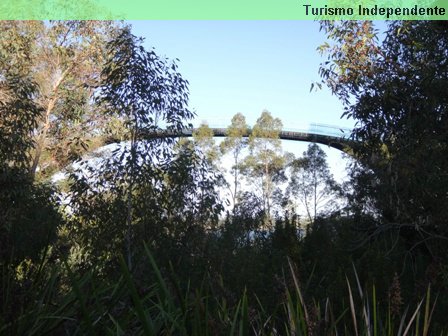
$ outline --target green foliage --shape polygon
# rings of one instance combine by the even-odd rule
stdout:
[[[272,199],[273,194],[276,189],[275,185],[284,180],[285,157],[281,153],[281,142],[279,138],[279,134],[282,128],[282,124],[279,118],[273,118],[271,114],[267,111],[263,111],[253,128],[250,134],[249,141],[249,147],[250,155],[245,158],[242,169],[244,174],[249,178],[251,182],[259,188],[257,191],[263,201],[263,209],[266,215],[265,226],[273,225],[270,222]]]
[[[27,177],[20,176],[9,174],[7,181],[0,182],[2,189],[0,193],[0,216],[1,220],[0,233],[0,264],[5,265],[9,263],[15,264],[26,258],[33,260],[37,258],[42,250],[55,241],[57,228],[61,222],[61,218],[56,208],[57,200],[53,190],[47,186],[32,185]]]
[[[48,22],[30,21],[2,21],[0,32],[0,52],[1,78],[14,69],[22,80],[29,79],[37,88],[29,99],[38,109],[33,128],[32,138],[34,142],[34,148],[30,148],[28,153],[33,159],[32,164],[29,168],[31,174],[47,179],[55,170],[63,168],[86,152],[90,138],[97,136],[96,132],[103,126],[104,119],[91,105],[92,97],[99,82],[100,74],[104,61],[104,50],[106,42],[114,35],[117,24],[105,21],[52,21]],[[23,90],[29,90],[28,86],[24,85]]]
[[[336,182],[333,178],[326,161],[326,153],[316,144],[309,144],[306,152],[303,153],[303,157],[294,160],[291,164],[291,181],[288,187],[288,193],[292,196],[299,199],[300,203],[304,206],[309,223],[312,223],[318,215],[322,215],[325,213],[331,213],[334,209],[336,205],[338,186]]]
[[[38,90],[28,73],[29,69],[24,62],[29,58],[26,42],[27,36],[22,39],[8,46],[0,45],[0,62],[3,66],[0,76],[0,208],[0,266],[5,267],[11,263],[15,265],[25,258],[35,259],[40,251],[55,239],[56,227],[60,219],[55,208],[56,199],[50,187],[42,185],[34,185],[28,174],[31,163],[30,153],[33,146],[33,135],[41,109],[36,104],[33,99]],[[10,59],[10,52],[18,52],[18,57],[14,61]]]
[[[94,276],[92,271],[78,276],[65,262],[63,267],[47,265],[44,258],[42,266],[32,272],[33,286],[25,293],[34,301],[23,305],[22,310],[13,315],[1,315],[0,334],[42,334],[46,333],[69,334],[138,334],[153,335],[168,334],[191,335],[279,335],[313,335],[347,333],[355,335],[369,334],[394,335],[424,335],[447,331],[443,328],[434,328],[433,315],[437,299],[433,299],[430,286],[416,304],[411,305],[401,316],[392,317],[390,310],[382,308],[374,286],[368,291],[363,290],[356,270],[352,270],[354,281],[346,280],[347,301],[342,303],[342,310],[327,298],[322,304],[307,297],[295,266],[291,261],[287,264],[288,270],[282,278],[280,289],[283,298],[272,308],[266,306],[255,296],[250,295],[245,289],[233,299],[229,299],[221,282],[215,282],[210,274],[205,275],[199,287],[182,288],[173,271],[166,272],[158,265],[149,249],[145,245],[144,260],[148,270],[141,279],[131,272],[122,257],[120,263],[121,274],[110,283]],[[62,271],[66,272],[69,286],[67,290],[58,293],[58,276]]]
[[[232,170],[234,179],[233,183],[234,187],[232,191],[231,190],[234,210],[237,203],[239,187],[239,176],[241,172],[241,155],[244,148],[248,146],[248,142],[245,137],[247,137],[249,128],[246,122],[244,115],[240,113],[238,113],[233,116],[230,124],[227,129],[227,136],[221,144],[220,146],[221,152],[225,154],[231,152],[233,157],[233,163]]]
[[[342,100],[345,105],[350,104],[350,98],[353,93],[361,88],[364,83],[373,76],[376,70],[376,63],[384,56],[382,51],[378,44],[378,36],[379,32],[371,21],[359,21],[351,20],[349,21],[321,21],[321,28],[327,35],[330,41],[326,42],[317,49],[320,54],[327,55],[327,61],[319,68],[319,73],[322,78],[322,84],[328,85],[332,91]],[[331,45],[329,42],[335,42]]]
[[[193,133],[193,138],[195,146],[204,154],[209,163],[217,168],[219,164],[220,159],[219,154],[219,150],[214,141],[213,136],[214,136],[213,131],[206,123],[201,123],[200,127],[196,129]]]
[[[72,174],[71,198],[73,229],[94,264],[98,263],[110,270],[116,264],[118,255],[122,253],[126,256],[129,267],[141,241],[151,242],[152,246],[157,248],[165,244],[172,246],[184,243],[207,228],[214,226],[222,209],[217,188],[223,180],[219,173],[213,171],[214,166],[210,159],[198,152],[191,142],[176,142],[171,138],[139,140],[145,134],[164,129],[175,132],[183,129],[193,114],[187,109],[188,95],[187,83],[176,70],[177,66],[161,58],[153,51],[147,51],[140,45],[141,41],[126,29],[108,46],[109,60],[103,74],[104,82],[97,100],[107,110],[109,115],[121,118],[129,132],[129,142],[118,144],[109,158],[103,158],[100,167],[93,167],[87,161],[81,164],[81,168]]]
[[[377,42],[371,23],[344,23],[339,26],[323,24],[330,36],[336,41],[336,51],[329,54],[329,67],[323,67],[321,73],[332,89],[346,104],[345,116],[358,120],[358,126],[352,135],[360,145],[354,148],[358,163],[353,170],[354,197],[353,210],[359,212],[373,211],[378,217],[381,224],[376,233],[399,230],[399,234],[407,240],[409,251],[427,254],[434,260],[446,260],[445,242],[447,235],[447,198],[448,180],[442,170],[447,164],[447,146],[446,137],[448,133],[447,104],[447,55],[448,45],[446,24],[440,22],[418,21],[412,22],[389,22],[383,43]],[[348,33],[353,39],[344,38]]]
[[[1,115],[0,126],[0,169],[3,174],[7,174],[8,170],[18,169],[20,173],[26,173],[26,168],[28,168],[30,158],[29,154],[33,145],[32,136],[33,131],[37,123],[37,118],[40,112],[39,107],[33,102],[32,98],[36,91],[36,87],[32,81],[25,74],[27,69],[20,66],[12,66],[3,73],[0,82],[0,111]],[[0,53],[0,61],[6,61]]]
[[[346,114],[361,121],[353,136],[361,145],[354,150],[360,169],[353,169],[351,204],[344,217],[331,206],[339,190],[329,172],[325,155],[315,143],[298,159],[282,154],[278,136],[282,122],[264,110],[250,134],[242,113],[234,116],[220,150],[233,156],[233,211],[222,218],[224,207],[219,195],[226,184],[218,166],[219,156],[209,127],[203,124],[190,140],[155,136],[165,130],[174,135],[187,128],[193,113],[188,110],[188,82],[178,73],[176,64],[142,47],[142,41],[125,28],[119,30],[89,22],[4,23],[0,36],[11,38],[13,43],[0,43],[0,287],[0,334],[9,334],[290,335],[400,335],[405,334],[426,335],[446,332],[447,278],[445,237],[446,181],[442,172],[446,158],[445,120],[446,42],[446,24],[422,22],[390,23],[385,42],[380,47],[370,22],[323,23],[337,43],[324,49],[330,50],[329,70],[321,73],[337,95],[347,102]],[[55,190],[33,178],[33,165],[57,157],[58,164],[80,157],[86,150],[87,137],[95,133],[97,147],[107,138],[115,144],[91,160],[79,160],[73,165],[63,208]],[[308,229],[302,230],[303,219],[288,206],[288,197],[302,199],[308,209]],[[292,182],[287,196],[279,187],[290,175]],[[255,189],[245,190],[239,184],[242,173]],[[86,124],[96,129],[93,133],[80,131]],[[36,54],[40,47],[47,51],[46,58]],[[412,103],[407,105],[400,95],[403,91]],[[433,28],[438,44],[426,29]],[[246,144],[250,155],[242,159]],[[41,47],[32,41],[43,38]]]

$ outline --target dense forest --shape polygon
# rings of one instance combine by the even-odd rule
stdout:
[[[328,87],[344,104],[344,116],[357,122],[346,146],[349,179],[342,184],[333,178],[322,147],[311,142],[301,157],[282,151],[279,135],[283,122],[266,110],[250,128],[243,114],[237,112],[229,122],[225,139],[218,143],[206,123],[195,129],[191,138],[171,136],[190,128],[195,114],[189,107],[189,82],[179,73],[177,63],[144,48],[142,39],[132,34],[131,27],[121,22],[95,21],[2,21],[0,32],[0,335],[70,335],[74,334],[157,335],[435,335],[448,333],[445,313],[448,309],[448,23],[436,21],[390,21],[381,34],[370,21],[320,22],[328,38],[317,50],[324,58],[312,88]],[[65,178],[55,183],[53,176],[63,171]],[[226,170],[223,157],[232,161]]]

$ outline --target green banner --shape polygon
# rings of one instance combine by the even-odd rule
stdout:
[[[312,20],[321,19],[336,20],[340,19],[349,20],[448,20],[448,0],[310,0],[227,0],[223,1],[211,0],[80,0],[73,1],[60,0],[0,0],[0,20],[67,20],[71,19],[92,20],[107,20],[111,19],[134,20]]]

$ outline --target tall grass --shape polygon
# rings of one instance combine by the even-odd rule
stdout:
[[[306,297],[292,262],[290,260],[288,275],[293,285],[284,285],[284,300],[272,311],[268,311],[257,297],[244,291],[236,302],[231,303],[223,296],[217,294],[207,279],[194,289],[181,283],[173,276],[167,281],[148,248],[145,245],[145,258],[152,271],[151,277],[142,282],[129,270],[124,260],[120,260],[121,276],[111,284],[97,278],[92,270],[80,276],[65,262],[62,267],[39,264],[32,278],[33,283],[22,295],[31,299],[15,311],[16,316],[1,319],[0,335],[49,335],[60,334],[83,335],[280,335],[428,335],[444,333],[448,330],[431,330],[431,321],[438,299],[432,300],[430,286],[426,294],[414,307],[408,306],[398,318],[392,314],[390,301],[386,310],[379,305],[375,285],[367,291],[363,289],[355,268],[353,272],[355,285],[347,278],[347,292],[341,309],[336,310],[329,299],[319,302]],[[3,300],[9,300],[14,296],[12,284],[14,280],[12,273],[3,269]],[[61,290],[60,278],[62,273],[67,274],[66,290]],[[3,313],[12,302],[3,302]]]

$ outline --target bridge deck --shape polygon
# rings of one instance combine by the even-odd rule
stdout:
[[[350,140],[343,136],[343,132],[339,135],[332,135],[320,134],[316,132],[293,131],[287,130],[282,130],[279,134],[279,138],[285,140],[312,142],[323,144],[342,151],[346,151],[350,146]],[[140,138],[144,139],[170,137],[191,137],[197,128],[187,129],[180,132],[164,131],[142,134]],[[211,128],[215,137],[227,137],[227,128]],[[250,129],[249,129],[246,136],[250,136]]]

